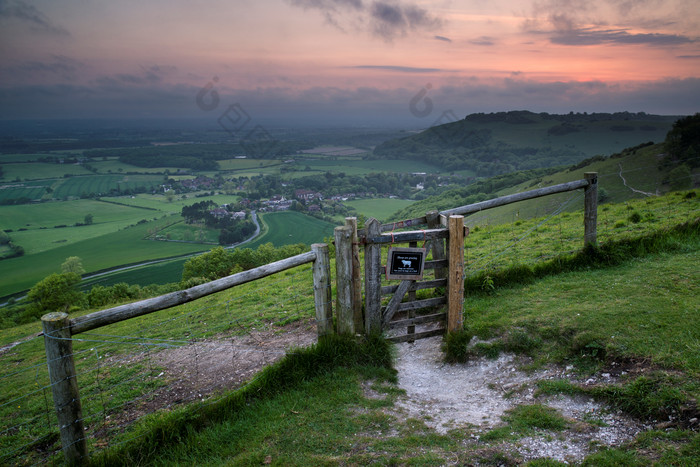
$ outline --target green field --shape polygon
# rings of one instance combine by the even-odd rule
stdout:
[[[174,220],[166,218],[137,225],[115,232],[79,241],[35,254],[0,261],[0,276],[4,278],[0,285],[0,296],[6,296],[30,288],[39,280],[53,273],[60,271],[61,264],[70,256],[77,256],[82,258],[85,271],[92,272],[112,268],[116,266],[208,250],[208,246],[204,245],[174,242],[145,240],[149,229],[170,224]]]
[[[336,160],[323,156],[325,159],[297,160],[294,166],[298,170],[294,172],[283,173],[283,177],[287,179],[304,177],[317,173],[333,172],[336,173],[344,173],[347,175],[365,175],[370,173],[387,172],[410,173],[440,173],[441,169],[433,165],[424,163],[419,161],[401,160],[387,160],[383,159],[373,160]]]
[[[5,200],[10,200],[22,198],[26,198],[32,200],[40,199],[47,194],[47,188],[50,188],[56,182],[53,180],[33,180],[35,181],[19,182],[8,182],[0,184],[0,201]]]
[[[282,165],[282,162],[278,160],[244,158],[246,159],[234,159],[218,160],[219,166],[222,171],[240,171],[265,168],[271,166],[278,166]],[[232,175],[239,176],[238,174],[234,174]]]
[[[35,162],[31,163],[17,164],[15,163],[3,164],[3,176],[2,181],[7,182],[18,179],[25,180],[33,180],[63,177],[66,175],[77,176],[93,174],[81,165],[71,164],[52,164],[46,163]]]
[[[411,200],[407,200],[384,198],[373,198],[371,199],[362,199],[352,200],[344,202],[345,205],[355,208],[358,213],[363,215],[367,218],[373,217],[383,222],[386,221],[393,213],[410,205],[415,202]]]
[[[266,243],[271,243],[277,247],[291,244],[302,243],[309,245],[313,243],[322,242],[324,238],[333,236],[333,231],[336,225],[297,212],[289,211],[259,214],[258,218],[263,229],[263,234],[253,241],[242,247],[254,249],[260,245]]]

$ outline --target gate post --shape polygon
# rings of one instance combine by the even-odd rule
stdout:
[[[330,269],[329,248],[327,244],[312,244],[311,248],[316,254],[316,258],[313,263],[314,300],[315,304],[317,332],[318,339],[333,333],[332,310],[332,294],[330,282],[331,278]]]
[[[449,238],[448,236],[449,252],[448,285],[448,315],[447,332],[455,332],[461,330],[463,326],[464,282],[464,218],[460,215],[451,215],[448,220]]]
[[[381,333],[381,245],[368,242],[365,247],[365,330],[368,335]],[[381,235],[381,225],[376,219],[370,218],[365,224],[366,235],[368,240]]]
[[[597,243],[597,215],[598,193],[597,172],[584,172],[584,178],[590,183],[584,190],[584,247],[590,245],[595,246]]]
[[[41,316],[49,376],[60,433],[62,447],[66,461],[71,465],[82,465],[88,463],[88,451],[84,428],[82,411],[73,355],[70,325],[70,321],[67,313],[55,312]]]
[[[435,239],[431,242],[432,246],[432,256],[433,260],[445,260],[445,247],[443,239]],[[440,217],[438,211],[430,211],[426,213],[426,217],[428,225],[428,228],[433,229],[441,228]],[[445,267],[435,268],[435,279],[441,279],[447,276]]]
[[[364,324],[362,312],[362,286],[359,253],[359,249],[357,227],[357,217],[345,217],[346,226],[351,228],[352,250],[352,302],[355,333],[364,332]]]
[[[336,253],[336,292],[337,334],[355,334],[352,299],[352,239],[351,228],[348,226],[339,226],[334,229]]]

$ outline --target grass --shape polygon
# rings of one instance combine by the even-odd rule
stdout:
[[[323,242],[324,238],[332,236],[335,225],[325,221],[293,211],[283,211],[275,213],[267,213],[259,214],[258,218],[262,225],[263,229],[263,233],[253,241],[244,245],[243,247],[253,249],[257,248],[260,244],[271,243],[277,247],[292,244],[303,243],[308,245],[314,243]]]
[[[164,258],[202,251],[210,249],[205,245],[159,241],[145,240],[149,230],[158,225],[163,226],[172,223],[172,219],[167,218],[156,221],[134,225],[123,230],[75,242],[36,254],[0,261],[0,274],[5,278],[0,285],[0,297],[30,288],[40,279],[60,270],[61,265],[67,257],[78,256],[82,258],[85,270],[89,272],[103,270],[114,266],[140,262],[155,259]]]
[[[357,212],[363,215],[367,218],[373,217],[381,221],[384,221],[397,211],[413,203],[411,200],[391,199],[361,199],[359,200],[353,200],[343,203],[349,206],[355,208]]]
[[[672,248],[662,251],[645,246],[623,260],[577,263],[520,281],[524,267],[532,269],[539,257],[522,250],[517,261],[505,259],[500,269],[490,271],[494,287],[469,289],[465,310],[466,335],[457,346],[466,347],[472,335],[494,341],[490,352],[510,351],[531,355],[535,366],[554,363],[571,364],[583,373],[595,371],[610,361],[644,361],[652,365],[654,371],[614,387],[602,386],[597,396],[642,417],[700,396],[699,333],[686,323],[700,322],[697,283],[698,239],[686,231],[683,237],[664,234]],[[104,456],[117,456],[125,462],[175,464],[265,463],[334,464],[341,463],[414,463],[432,465],[454,462],[504,462],[512,457],[490,444],[464,446],[469,428],[438,437],[418,420],[399,420],[381,410],[393,400],[371,401],[363,397],[359,387],[366,378],[386,381],[386,375],[346,368],[296,377],[306,371],[287,370],[298,381],[283,391],[265,394],[246,405],[216,406],[210,410],[200,404],[150,418],[118,440],[135,439]],[[109,336],[130,336],[131,343],[77,343],[84,369],[80,377],[88,395],[91,420],[101,419],[100,385],[107,388],[114,405],[160,383],[140,377],[144,374],[155,376],[161,371],[151,356],[143,358],[142,368],[132,363],[121,368],[106,365],[107,359],[128,358],[140,348],[150,348],[158,339],[187,340],[213,339],[224,335],[248,333],[252,329],[274,329],[289,322],[302,322],[314,315],[308,266],[169,310],[111,326],[103,332]],[[31,339],[3,356],[4,368],[21,370],[21,378],[6,373],[1,415],[7,420],[34,418],[27,430],[7,438],[6,444],[34,453],[53,445],[51,413],[47,406],[41,339]],[[586,462],[660,457],[689,465],[698,460],[696,435],[686,430],[672,430],[677,435],[644,440],[650,448],[635,444],[594,454]],[[693,199],[680,194],[661,199],[655,222],[641,221],[629,229],[613,231],[621,249],[645,243],[634,237],[653,237],[667,225],[666,216],[683,221],[698,211]],[[505,439],[518,423],[525,423],[523,430],[546,430],[544,419],[556,424],[557,417],[543,409],[532,415],[526,409],[511,413],[502,432],[493,434],[493,442]],[[522,222],[499,231],[484,228],[470,235],[491,236],[481,247],[485,252],[509,239]],[[38,328],[28,325],[2,331],[0,345],[32,335]],[[18,389],[21,395],[36,385],[36,395],[19,409],[6,403]],[[643,205],[609,207],[610,218],[638,211],[645,220]],[[580,242],[580,216],[561,216],[561,233],[569,223]],[[556,245],[561,234],[551,233],[551,245]],[[577,390],[560,382],[559,390]],[[271,387],[285,386],[274,378]],[[24,446],[39,438],[38,445]]]

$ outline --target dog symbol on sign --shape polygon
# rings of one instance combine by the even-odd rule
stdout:
[[[411,267],[412,264],[411,260],[401,260],[404,267]]]

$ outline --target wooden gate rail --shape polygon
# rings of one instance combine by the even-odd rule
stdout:
[[[311,251],[183,290],[69,319],[68,314],[60,312],[48,313],[41,318],[50,380],[64,456],[69,464],[85,465],[89,462],[78,383],[73,356],[71,336],[104,326],[187,303],[211,294],[215,293],[308,263],[313,263],[314,300],[316,312],[317,330],[319,337],[332,333],[332,299],[330,283],[330,268],[329,249],[326,244],[314,244]]]
[[[584,201],[584,245],[596,244],[597,206],[598,191],[597,190],[597,172],[586,172],[583,179],[531,190],[445,210],[439,212],[439,223],[446,228],[449,216],[457,214],[464,216],[478,212],[526,200],[583,189],[585,194]],[[378,233],[411,227],[415,227],[426,224],[436,228],[438,225],[431,225],[431,215],[435,215],[436,211],[430,211],[426,216],[379,225]],[[366,230],[361,230],[357,233],[361,236],[367,235]]]

